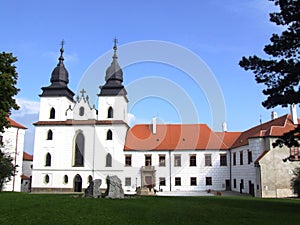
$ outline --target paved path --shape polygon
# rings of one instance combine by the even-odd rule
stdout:
[[[159,192],[155,195],[160,196],[212,196],[216,195],[216,191],[212,191],[211,193],[207,193],[206,191],[172,191],[174,192],[166,191],[162,191],[164,192]],[[251,195],[242,193],[242,194],[238,192],[228,191],[220,191],[222,196],[240,196],[251,197],[249,196]]]

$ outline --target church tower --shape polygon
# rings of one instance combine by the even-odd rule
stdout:
[[[115,38],[113,47],[114,53],[112,59],[113,59],[111,65],[107,68],[106,73],[105,79],[106,83],[102,86],[100,86],[100,92],[98,95],[98,107],[99,105],[98,113],[98,120],[112,120],[117,121],[115,120],[124,121],[126,124],[128,119],[127,112],[127,106],[128,100],[126,96],[127,94],[126,90],[122,83],[123,81],[123,72],[118,62],[117,49],[117,41]]]
[[[64,51],[63,46],[64,43],[62,41],[62,46],[60,50],[61,55],[58,59],[59,61],[57,65],[52,72],[50,82],[51,82],[50,86],[42,87],[42,93],[40,96],[40,108],[39,121],[62,121],[66,120],[66,116],[65,112],[69,105],[73,105],[73,99],[74,93],[68,88],[69,78],[68,72],[65,67],[63,61],[64,61],[63,54]]]

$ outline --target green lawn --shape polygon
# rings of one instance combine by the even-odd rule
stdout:
[[[0,193],[0,225],[9,224],[17,225],[21,224],[54,225],[91,224],[95,225],[102,224],[123,224],[205,224],[244,225],[242,224],[261,225],[267,224],[274,225],[284,225],[299,224],[300,220],[300,200],[296,199],[262,199],[247,197],[227,197],[223,196],[201,197],[140,197],[129,199],[91,199],[66,195],[11,193]]]

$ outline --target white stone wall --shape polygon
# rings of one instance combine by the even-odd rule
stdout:
[[[24,141],[25,129],[20,129],[15,127],[11,127],[7,129],[5,129],[5,132],[1,134],[3,137],[3,145],[1,148],[2,151],[9,154],[14,160],[14,164],[18,165],[16,174],[12,179],[12,180],[4,185],[3,190],[4,191],[13,191],[20,192],[21,190],[21,185],[22,165],[23,157],[24,145]]]
[[[40,108],[39,117],[39,121],[49,121],[50,115],[50,111],[52,107],[55,109],[55,119],[51,119],[51,121],[65,121],[67,118],[66,112],[70,105],[72,109],[73,107],[73,102],[71,102],[68,98],[64,97],[41,97],[40,102]]]
[[[270,150],[260,161],[261,180],[262,186],[262,197],[284,197],[293,196],[293,192],[290,185],[290,182],[293,176],[293,170],[300,166],[299,161],[292,162],[288,160],[284,163],[283,159],[289,156],[289,149],[286,147],[281,148],[277,147],[278,148],[271,148]],[[270,143],[274,142],[276,139],[271,139]]]
[[[152,166],[154,166],[156,171],[156,183],[155,187],[157,190],[161,189],[164,191],[179,191],[202,190],[225,190],[225,180],[230,178],[229,175],[229,156],[228,151],[211,150],[201,151],[189,150],[181,151],[175,150],[177,151],[124,151],[124,162],[125,160],[125,154],[132,154],[132,167],[125,167],[125,173],[127,177],[131,177],[131,180],[137,180],[137,186],[141,186],[141,167],[145,165],[145,155],[152,155]],[[205,166],[205,154],[212,154],[212,166]],[[220,154],[227,154],[227,166],[220,166]],[[181,155],[181,167],[175,167],[174,165],[174,155]],[[166,157],[166,166],[164,167],[159,166],[159,155],[163,155],[164,153]],[[196,166],[190,166],[190,154],[196,155]],[[159,186],[159,177],[164,177],[166,180],[166,186]],[[197,181],[197,185],[192,187],[190,183],[191,177],[196,177]],[[176,187],[175,183],[175,177],[181,178],[181,185]],[[206,185],[206,177],[212,177],[212,185]],[[170,156],[171,158],[171,168],[170,165]],[[170,186],[170,179],[171,181],[171,189]]]
[[[128,122],[127,105],[127,99],[122,96],[100,96],[98,99],[98,120],[111,120],[111,118],[108,118],[108,111],[109,107],[112,107],[113,109],[113,119],[116,120],[121,120],[125,122],[126,123]]]

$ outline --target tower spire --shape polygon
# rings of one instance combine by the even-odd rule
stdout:
[[[64,39],[62,39],[61,44],[60,52],[61,54],[59,58],[59,64],[63,63],[64,59],[63,55],[64,51],[64,46],[65,42]]]
[[[118,40],[115,36],[114,41],[114,47],[113,45],[114,54],[112,58],[115,59],[119,58],[117,56],[117,52],[116,54],[117,50],[117,46]]]

